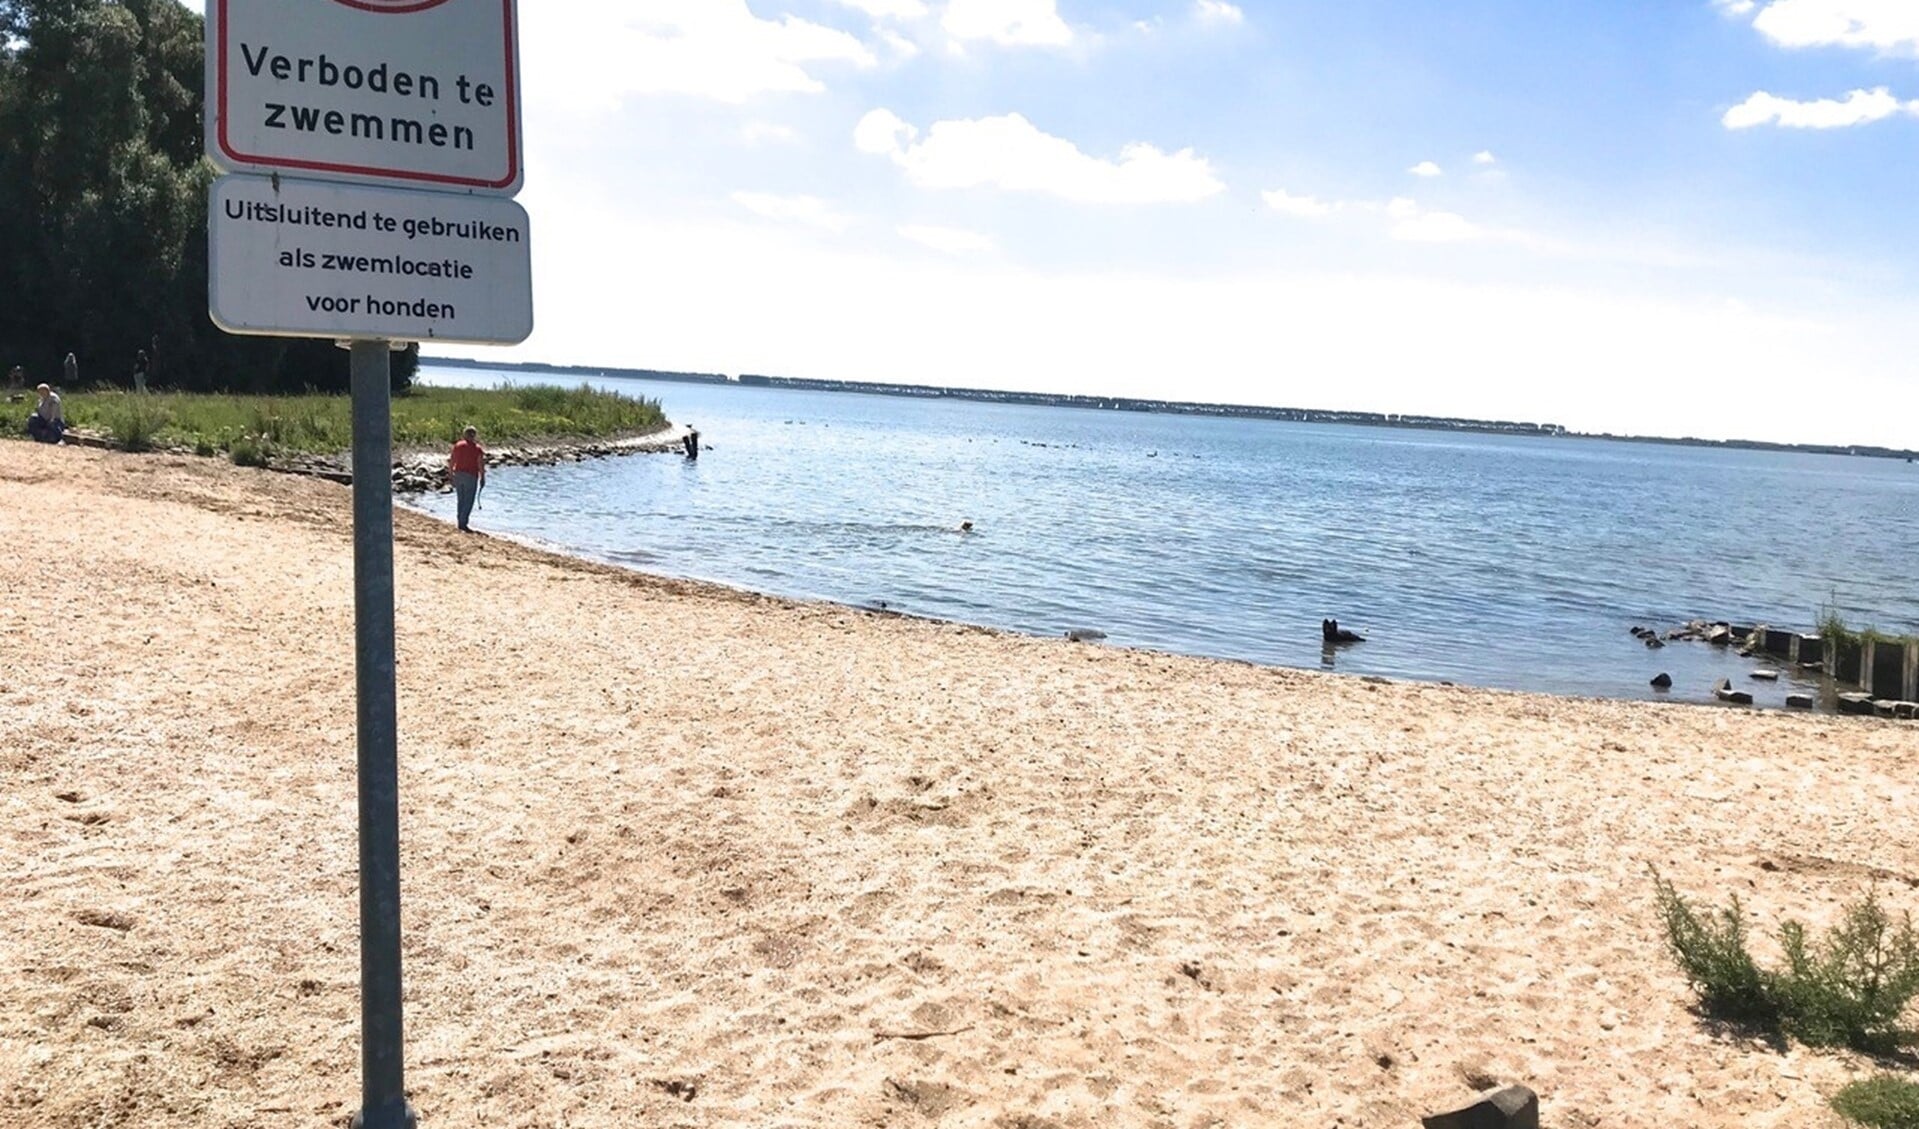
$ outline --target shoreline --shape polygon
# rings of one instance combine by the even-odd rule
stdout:
[[[1824,1098],[1874,1065],[1855,1055],[1769,1047],[1704,1025],[1663,946],[1647,865],[1692,898],[1745,900],[1762,952],[1782,914],[1821,923],[1874,883],[1892,912],[1919,907],[1919,731],[1853,718],[1699,709],[1382,681],[1071,643],[672,580],[494,538],[452,538],[438,520],[402,507],[395,514],[409,1083],[421,1119],[438,1125],[941,1126],[1329,1125],[1399,1129],[1471,1101],[1477,1079],[1533,1086],[1551,1124],[1840,1129]],[[0,520],[36,533],[0,545],[12,629],[0,742],[0,1122],[32,1129],[87,1123],[334,1124],[357,1108],[358,1064],[350,494],[333,484],[200,460],[0,444]]]
[[[604,438],[515,445],[487,449],[488,470],[505,467],[544,466],[601,458],[645,454],[664,454],[679,451],[690,425],[669,423],[664,427],[648,432]],[[399,493],[447,492],[452,489],[446,478],[446,452],[438,450],[410,450],[396,453],[394,461],[394,489]],[[350,473],[344,481],[350,485]]]

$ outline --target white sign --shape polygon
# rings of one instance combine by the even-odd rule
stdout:
[[[529,337],[533,324],[527,213],[515,202],[497,197],[424,192],[244,175],[219,177],[210,194],[209,300],[213,322],[231,333],[329,338],[516,344]]]
[[[523,184],[516,0],[207,0],[207,152],[222,169],[512,196]]]

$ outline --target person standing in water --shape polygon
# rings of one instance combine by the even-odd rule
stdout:
[[[477,443],[477,429],[470,426],[464,430],[462,439],[453,446],[449,468],[457,499],[457,526],[460,531],[469,532],[469,521],[479,490],[483,485],[485,477],[485,450]]]

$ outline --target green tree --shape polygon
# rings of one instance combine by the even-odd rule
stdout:
[[[158,382],[195,390],[287,391],[344,389],[347,379],[346,357],[328,342],[230,337],[207,318],[207,191],[215,173],[202,154],[204,20],[174,0],[0,0],[0,295],[0,368],[22,363],[36,379],[56,375],[67,351],[78,354],[85,383],[129,383],[136,350],[152,351]],[[416,349],[395,358],[395,386],[409,384],[418,358]]]

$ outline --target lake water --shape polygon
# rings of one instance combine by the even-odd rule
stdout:
[[[1677,700],[1705,700],[1722,676],[1776,705],[1794,685],[1747,683],[1754,662],[1693,642],[1650,651],[1627,633],[1634,624],[1664,629],[1698,617],[1809,628],[1828,604],[1854,625],[1919,633],[1919,466],[1888,460],[1143,414],[607,378],[595,384],[661,400],[669,418],[698,427],[709,448],[701,458],[642,456],[493,472],[475,525],[653,573],[714,581],[778,595],[824,599],[1046,635],[1096,627],[1111,644],[1343,672],[1590,696],[1649,698],[1652,675],[1671,672]],[[541,383],[522,375],[427,368],[428,384]],[[1332,655],[1322,648],[1319,621],[1331,616],[1369,639]],[[450,495],[420,500],[421,507],[451,517]]]

